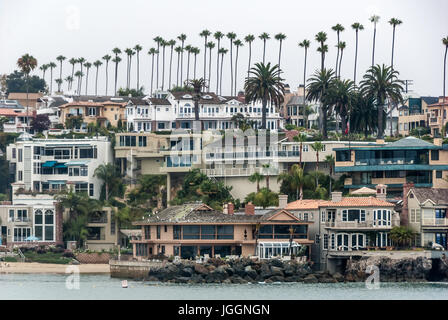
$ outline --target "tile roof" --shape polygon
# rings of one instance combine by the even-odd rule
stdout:
[[[150,98],[149,101],[154,105],[171,105],[171,103],[166,99],[154,98]]]
[[[299,200],[288,204],[285,210],[310,210],[317,209],[320,207],[394,207],[394,204],[378,199],[374,197],[343,197],[342,200],[337,202],[321,200]]]
[[[27,93],[17,93],[11,92],[13,93],[9,93],[8,98],[9,99],[13,100],[17,100],[22,99],[20,100],[27,99]],[[28,93],[28,100],[36,100],[44,96],[43,95],[42,93],[41,93]]]
[[[110,101],[100,102],[82,101],[76,101],[68,103],[67,103],[60,106],[62,108],[73,106],[101,107],[106,106],[111,106],[109,105],[116,106],[114,105],[119,106],[125,107],[127,104],[127,102],[120,102]]]
[[[12,109],[6,108],[0,108],[0,116],[25,116],[27,115],[26,112],[16,112]],[[32,116],[33,114],[33,112],[29,112],[29,116]]]
[[[199,101],[200,104],[222,104],[223,102],[216,94],[211,92],[207,93],[208,92],[203,92]],[[192,100],[192,98],[190,99],[182,98],[186,95],[190,95],[192,96],[195,94],[192,92],[171,92],[171,93],[177,101],[178,100]],[[207,95],[211,97],[211,99],[204,99],[205,95],[206,97]]]
[[[421,148],[429,147],[433,147],[434,145],[428,142],[422,140],[415,137],[410,136],[410,137],[405,138],[390,144],[386,145],[387,148],[406,147],[423,147]]]
[[[304,103],[304,99],[303,96],[294,96],[296,95],[292,96],[288,103],[286,104],[289,105],[300,105]]]
[[[438,103],[439,99],[438,97],[431,97],[427,96],[429,97],[421,97],[422,100],[428,105],[430,105]]]
[[[420,203],[422,203],[429,199],[436,203],[436,205],[448,205],[448,189],[425,188],[424,188],[413,188],[411,190],[417,198]]]

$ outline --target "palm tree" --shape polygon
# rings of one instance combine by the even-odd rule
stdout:
[[[188,54],[187,55],[187,72],[186,81],[188,82],[190,78],[189,79],[190,63],[190,56],[192,52],[192,48],[194,48],[190,45],[187,45],[185,48],[185,52],[186,50]]]
[[[311,81],[307,87],[308,92],[306,97],[308,101],[320,101],[320,113],[319,111],[320,124],[323,136],[326,140],[327,136],[327,121],[329,105],[328,100],[328,96],[330,92],[330,88],[333,82],[335,75],[332,69],[324,69],[316,72],[308,81]]]
[[[313,143],[315,144],[310,145],[312,146],[311,147],[316,153],[316,170],[315,168],[316,175],[316,187],[320,186],[319,185],[318,176],[317,172],[319,171],[319,152],[323,151],[323,146],[322,142],[318,141],[317,141]]]
[[[117,88],[118,70],[118,65],[121,61],[121,58],[117,55],[121,54],[121,50],[120,49],[116,47],[111,51],[115,54],[115,58],[112,60],[115,64],[115,80],[114,95],[117,95]]]
[[[182,86],[183,82],[183,59],[184,43],[187,37],[185,34],[181,34],[181,35],[177,37],[180,42],[181,40],[181,51],[180,49],[181,57],[181,62],[180,79],[180,83]]]
[[[371,96],[364,96],[360,91],[354,91],[354,93],[352,96],[352,110],[349,117],[350,119],[350,132],[364,133],[364,136],[367,138],[370,133],[374,133],[378,128],[378,116],[377,107],[375,103],[375,98]],[[383,108],[383,119],[386,119],[386,114]]]
[[[284,100],[285,87],[280,76],[280,70],[276,64],[273,68],[269,62],[266,66],[262,63],[257,63],[254,68],[252,68],[250,73],[252,76],[247,79],[245,83],[245,95],[246,103],[253,102],[262,101],[262,122],[261,129],[266,129],[266,122],[267,106],[268,102],[279,107]]]
[[[220,78],[220,82],[219,80],[220,86],[220,93],[218,94],[222,95],[222,81],[223,71],[224,55],[228,53],[228,49],[222,48],[221,48],[219,52],[220,55],[221,53],[221,63]]]
[[[403,226],[399,226],[401,227],[395,227],[391,229],[389,237],[399,248],[403,248],[407,245],[409,246],[411,242],[415,237],[415,233],[411,228]]]
[[[89,71],[92,65],[91,63],[87,62],[83,65],[86,67],[86,90],[85,92],[87,93],[85,93],[87,96],[88,86],[88,79]]]
[[[43,76],[42,77],[45,82],[45,74],[49,67],[49,65],[48,64],[44,64],[42,65],[41,65],[39,69],[43,72]]]
[[[57,79],[55,79],[55,81],[58,85],[58,92],[62,92],[59,90],[61,90],[61,86],[63,82],[63,79],[59,78]]]
[[[174,47],[176,43],[177,42],[173,39],[167,42],[167,45],[170,46],[170,59],[169,76],[169,90],[171,89],[172,81],[171,83],[172,69],[172,65],[173,53]]]
[[[217,42],[217,75],[216,80],[217,78],[216,89],[216,94],[218,94],[219,84],[219,63],[220,53],[219,55],[220,50],[221,46],[220,48],[221,39],[224,38],[225,35],[221,32],[220,31],[216,31],[213,36]]]
[[[165,52],[167,45],[168,47],[168,42],[164,40],[161,42],[162,50],[162,78],[161,89],[163,92],[164,88],[164,84],[165,66]]]
[[[153,92],[153,87],[154,69],[154,57],[157,53],[157,50],[154,48],[150,48],[148,52],[148,55],[150,55],[152,59],[151,77],[151,97]]]
[[[82,81],[83,75],[84,77],[83,69],[83,65],[86,61],[82,56],[80,59],[79,57],[77,61],[80,65],[80,69],[81,75],[79,79],[78,95],[81,95]]]
[[[335,112],[339,115],[341,119],[342,129],[343,134],[348,134],[347,125],[347,119],[350,108],[351,110],[352,95],[354,88],[354,83],[350,80],[343,80],[337,79],[332,82],[329,94],[329,102],[335,106]]]
[[[78,80],[77,86],[78,90],[77,93],[78,91],[78,96],[80,96],[81,79],[84,75],[81,71],[77,71],[75,74],[75,78],[76,76]]]
[[[371,21],[374,25],[373,45],[372,56],[372,68],[375,64],[375,53],[376,37],[377,23],[379,22],[380,18],[379,16],[375,15],[374,15],[370,17],[370,23]]]
[[[164,39],[159,36],[158,36],[153,39],[157,44],[157,53],[156,51],[157,56],[156,69],[157,67],[156,76],[156,91],[159,87],[159,60],[160,46],[163,40]]]
[[[103,63],[99,60],[96,60],[93,64],[96,68],[95,86],[95,95],[97,95],[97,90],[98,78],[99,68],[102,64]]]
[[[60,90],[61,86],[60,86],[62,82],[62,65],[63,61],[67,58],[65,56],[61,55],[60,55],[56,58],[57,62],[58,60],[60,64],[60,75],[59,79],[61,79],[61,83],[58,83],[58,92],[62,91]]]
[[[275,35],[275,39],[279,41],[279,58],[278,63],[280,69],[281,67],[281,61],[282,45],[283,41],[285,40],[287,36],[285,34],[281,33]]]
[[[320,43],[320,47],[316,50],[321,53],[321,70],[323,70],[325,66],[325,53],[328,52],[328,46],[324,44],[327,40],[327,34],[324,32],[320,32],[315,36],[315,40]]]
[[[64,79],[67,83],[67,90],[70,90],[71,83],[73,82],[73,77],[69,76],[68,76]]]
[[[346,42],[339,42],[338,48],[338,52],[340,49],[340,58],[338,70],[340,72],[337,74],[338,78],[340,78],[341,68],[343,56],[344,49],[346,48]]]
[[[329,181],[330,194],[332,191],[332,180],[333,170],[335,163],[335,159],[333,155],[328,155],[325,157],[325,161],[329,166],[329,170],[330,182]]]
[[[212,51],[214,47],[215,49],[215,43],[211,41],[209,41],[206,46],[209,50],[209,71],[208,84],[209,84],[208,88],[210,88],[211,84],[211,67]]]
[[[237,80],[238,72],[237,74],[238,68],[238,63],[239,47],[243,46],[244,45],[242,41],[238,39],[234,41],[234,44],[236,48],[235,68],[235,74],[234,89],[234,94],[237,95]]]
[[[176,86],[179,86],[179,76],[180,66],[180,62],[181,52],[183,51],[182,47],[179,46],[174,49],[178,56],[177,63],[177,73]],[[151,91],[152,93],[152,90]]]
[[[197,60],[197,56],[200,52],[200,49],[197,47],[193,47],[191,50],[191,51],[194,55],[194,68],[193,66],[194,74],[194,78],[196,78],[196,70]]]
[[[199,35],[204,38],[204,62],[203,79],[205,80],[204,85],[205,85],[207,79],[206,76],[206,62],[207,56],[206,58],[207,46],[207,40],[210,35],[211,37],[211,33],[209,30],[205,29]]]
[[[270,38],[269,34],[265,32],[263,33],[258,37],[263,41],[263,64],[265,64],[265,56],[266,44],[267,40],[271,39]]]
[[[293,138],[295,142],[299,142],[300,143],[299,150],[299,159],[300,167],[303,168],[302,156],[303,150],[303,143],[307,141],[307,136],[304,134],[301,133],[299,134]]]
[[[57,67],[57,66],[54,62],[50,62],[48,65],[50,69],[50,94],[52,94],[53,90],[52,92],[53,76],[53,69]]]
[[[230,58],[231,76],[231,91],[230,95],[233,96],[233,78],[234,80],[233,73],[233,42],[236,38],[236,34],[232,32],[230,32],[226,35],[230,42]]]
[[[260,190],[260,180],[261,182],[264,178],[264,177],[261,173],[257,172],[256,172],[249,176],[248,180],[253,183],[257,182],[257,194]]]
[[[106,75],[106,79],[105,94],[107,97],[108,93],[108,64],[111,58],[111,56],[110,55],[106,55],[102,57],[103,61],[104,59],[106,63],[105,67]]]
[[[303,83],[303,104],[302,108],[304,109],[305,108],[306,92],[306,78],[307,60],[307,56],[308,50],[310,46],[311,42],[309,40],[305,39],[298,45],[303,48],[304,48],[305,52],[304,57],[304,64]],[[302,110],[303,112],[305,111],[303,110]]]
[[[352,28],[355,30],[356,34],[356,44],[355,55],[354,74],[354,83],[356,87],[357,66],[358,52],[358,41],[359,31],[360,31],[364,30],[364,26],[361,24],[357,22],[353,24],[352,23]]]
[[[137,56],[137,87],[137,91],[140,88],[139,83],[139,52],[143,49],[141,45],[138,44],[133,48]]]
[[[445,103],[446,93],[446,67],[447,63],[448,45],[448,37],[442,39],[442,42],[445,47],[444,64],[444,71],[443,88],[443,98]]]
[[[97,167],[94,172],[94,177],[96,177],[104,182],[105,186],[105,200],[108,201],[110,196],[111,196],[111,192],[110,192],[113,186],[116,181],[117,176],[117,172],[115,166],[110,163],[106,163],[108,164],[103,164]]]
[[[251,34],[250,34],[246,36],[244,40],[248,43],[249,47],[248,67],[247,72],[247,78],[249,78],[249,74],[251,65],[252,47],[252,43],[255,39],[255,36]]]
[[[23,74],[25,74],[26,80],[26,97],[27,101],[26,105],[27,111],[27,124],[28,126],[29,112],[29,101],[28,97],[29,93],[29,75],[37,66],[37,60],[32,56],[28,54],[26,54],[21,57],[17,60],[17,65]]]
[[[306,129],[309,129],[309,116],[315,113],[315,111],[311,105],[304,105],[303,113],[305,120],[305,125]]]
[[[305,175],[303,167],[297,164],[294,164],[291,168],[289,172],[285,172],[279,175],[277,180],[278,182],[282,181],[287,183],[290,185],[291,189],[295,189],[296,191],[296,200],[302,200],[303,198],[303,186],[305,182]]]
[[[193,98],[195,106],[195,121],[199,121],[199,101],[201,97],[201,91],[205,86],[205,81],[202,77],[201,79],[197,79],[189,80],[186,85],[193,87],[194,92],[194,96]]]
[[[339,57],[339,53],[340,33],[344,31],[345,29],[341,24],[337,24],[331,28],[331,29],[337,33],[337,46],[336,46],[338,49],[337,53],[336,64],[335,71],[336,75],[338,75],[338,71]]]
[[[130,71],[131,57],[133,53],[133,50],[131,48],[127,48],[126,50],[125,48],[125,52],[127,56],[127,77],[126,88],[129,89],[130,85]]]
[[[401,25],[402,23],[402,21],[398,19],[394,18],[392,18],[389,22],[390,26],[391,24],[393,28],[393,34],[392,49],[391,64],[392,70],[394,66],[394,54],[395,40],[395,36],[396,26]]]
[[[74,77],[74,72],[75,64],[77,63],[77,59],[75,58],[71,58],[69,61],[69,62],[72,66],[72,71],[71,76],[72,80]],[[72,82],[70,83],[69,90],[71,90],[72,86],[72,85],[73,79]]]
[[[262,165],[263,171],[267,172],[266,173],[265,178],[266,176],[266,189],[269,190],[270,190],[270,175],[269,171],[271,166],[269,165],[271,164],[267,163]]]
[[[398,79],[399,73],[391,68],[384,65],[378,65],[371,67],[364,76],[364,80],[360,83],[362,91],[364,95],[374,97],[378,110],[378,139],[382,139],[384,131],[383,124],[383,108],[386,101],[387,100],[397,103],[402,103],[403,99],[401,92],[403,92],[403,88],[402,86],[404,82]]]

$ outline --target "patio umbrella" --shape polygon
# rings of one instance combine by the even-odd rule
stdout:
[[[24,240],[29,241],[36,241],[40,239],[34,236],[30,236],[28,237]]]

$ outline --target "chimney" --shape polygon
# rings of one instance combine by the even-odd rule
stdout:
[[[227,208],[229,216],[230,215],[234,215],[234,204],[232,203],[228,203]]]
[[[279,202],[279,209],[283,209],[287,207],[288,201],[288,195],[283,195],[279,194],[278,198]]]
[[[338,202],[342,201],[342,192],[332,192],[331,195],[331,201],[334,202]]]
[[[382,184],[380,184],[376,186],[376,198],[383,201],[386,201],[387,195],[387,186]]]
[[[223,214],[228,214],[228,204],[224,204],[223,207]]]
[[[299,87],[297,89],[298,96],[303,96],[305,91],[305,90],[303,85],[299,85]]]
[[[245,214],[248,215],[255,215],[255,206],[251,203],[253,202],[250,202],[245,205]]]
[[[402,210],[400,218],[400,224],[403,226],[408,226],[409,217],[408,200],[407,194],[413,187],[414,189],[414,183],[410,182],[411,183],[407,183],[403,184],[403,195]]]

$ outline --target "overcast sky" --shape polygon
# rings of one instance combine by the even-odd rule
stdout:
[[[401,19],[404,23],[397,28],[395,58],[395,67],[401,74],[402,79],[414,80],[413,90],[420,95],[442,95],[442,89],[444,48],[440,39],[448,35],[448,1],[444,0],[323,0],[309,1],[287,0],[276,1],[268,0],[100,0],[0,0],[0,73],[9,73],[16,69],[16,60],[26,52],[37,58],[39,66],[50,61],[57,62],[55,57],[62,54],[68,58],[81,57],[92,63],[106,54],[111,54],[112,48],[118,47],[122,49],[142,45],[140,72],[141,82],[147,92],[150,85],[151,65],[147,50],[155,45],[153,38],[158,35],[166,39],[175,39],[181,32],[188,35],[186,43],[199,47],[201,51],[198,61],[198,75],[203,74],[203,39],[198,36],[202,30],[235,32],[242,41],[247,34],[256,34],[257,39],[253,45],[253,63],[262,60],[262,41],[257,38],[263,32],[269,33],[271,37],[280,32],[287,34],[283,49],[282,60],[283,77],[292,88],[302,83],[304,53],[297,44],[304,39],[312,40],[309,56],[308,72],[310,76],[320,64],[320,56],[316,51],[318,44],[313,40],[318,31],[327,31],[329,51],[326,61],[327,67],[335,68],[337,35],[330,27],[340,22],[346,29],[341,36],[341,40],[347,43],[342,64],[342,77],[353,79],[355,34],[350,25],[355,22],[363,23],[365,30],[360,33],[358,80],[371,63],[373,28],[368,18],[373,14],[381,16],[377,33],[376,62],[390,64],[392,36],[392,27],[387,23],[392,16]],[[248,62],[248,48],[246,43],[240,50],[238,69],[238,89],[242,89]],[[267,44],[267,60],[277,63],[279,42],[271,38]],[[230,54],[224,60],[223,95],[230,92]],[[123,62],[119,65],[119,86],[126,86],[126,58],[122,55]],[[211,88],[216,87],[216,48],[213,53]],[[104,94],[104,64],[99,75],[99,93]],[[89,76],[89,93],[94,94],[94,67]],[[109,65],[109,94],[113,89],[113,77],[114,67]],[[63,69],[63,78],[70,74],[71,66],[65,61]],[[132,86],[136,86],[136,64],[134,55],[133,65]],[[169,49],[166,50],[166,80],[168,76]],[[229,39],[223,39],[223,46],[229,49]],[[59,67],[54,70],[54,79],[58,77]],[[174,61],[173,75],[174,83],[176,66]],[[38,68],[34,73],[42,75]]]

